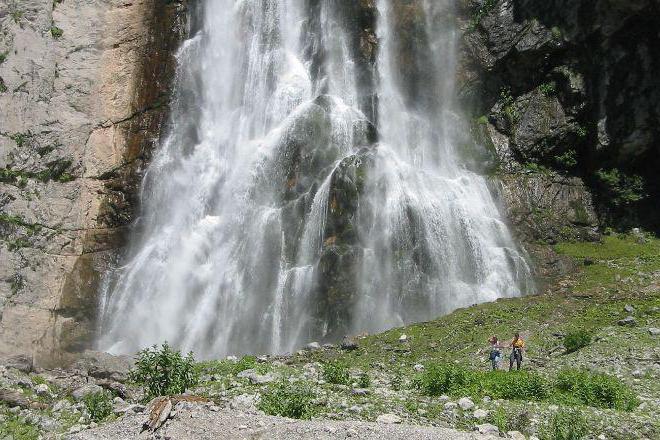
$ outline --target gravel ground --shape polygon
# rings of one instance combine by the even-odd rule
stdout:
[[[456,431],[451,429],[400,424],[389,424],[364,422],[319,420],[303,421],[227,410],[211,411],[208,407],[200,405],[194,408],[177,411],[177,415],[154,433],[140,432],[142,424],[146,419],[146,414],[132,414],[112,423],[71,435],[67,438],[71,440],[111,440],[141,438],[147,439],[152,438],[177,440],[230,439],[277,439],[281,440],[306,439],[342,439],[346,438],[384,440],[390,439],[423,440],[427,439],[442,440],[466,440],[471,439],[492,440],[498,437]]]

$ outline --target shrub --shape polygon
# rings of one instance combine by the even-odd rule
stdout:
[[[532,372],[522,371],[509,372],[499,371],[485,373],[481,373],[481,378],[479,388],[479,395],[488,395],[493,398],[497,399],[520,400],[542,400],[546,398],[550,395],[550,386],[547,380],[538,374]]]
[[[339,361],[335,361],[333,362],[329,362],[323,365],[322,377],[327,383],[346,385],[350,384],[350,376],[348,368],[345,364]]]
[[[130,373],[129,379],[145,387],[146,397],[150,398],[158,396],[179,394],[185,392],[189,388],[196,385],[198,381],[198,374],[195,367],[192,351],[184,358],[179,351],[174,350],[165,342],[160,349],[155,345],[139,352],[135,367]]]
[[[402,390],[404,385],[404,377],[402,372],[400,368],[394,371],[391,381],[390,382],[390,383],[393,390],[398,391]]]
[[[29,422],[25,419],[13,414],[8,414],[0,419],[0,439],[27,440],[36,440],[42,437],[38,428],[33,424]]]
[[[523,433],[527,432],[531,425],[531,421],[530,414],[525,411],[518,412],[512,411],[507,411],[503,406],[498,406],[495,410],[490,413],[489,421],[499,428],[500,432],[517,431]]]
[[[573,168],[577,163],[576,153],[575,150],[569,149],[564,153],[560,155],[555,157],[556,163],[560,166],[567,169]]]
[[[475,374],[466,368],[451,364],[432,364],[426,366],[424,371],[416,378],[414,384],[418,388],[425,394],[429,395],[458,394],[469,387],[470,384],[474,381],[472,377]]]
[[[569,332],[565,337],[563,343],[567,353],[571,353],[589,345],[592,338],[591,333],[585,330],[576,330],[578,331]]]
[[[539,89],[543,95],[548,96],[555,94],[555,86],[553,82],[546,82],[548,83],[544,83],[539,86]]]
[[[84,396],[83,401],[90,415],[90,418],[95,422],[100,422],[104,420],[112,414],[112,396],[110,392],[104,390]]]
[[[639,201],[646,197],[644,190],[644,182],[642,177],[635,175],[629,176],[616,169],[608,170],[601,169],[596,172],[596,176],[600,184],[603,188],[607,196],[611,199],[614,206],[625,206]]]
[[[311,390],[308,386],[300,384],[293,384],[286,381],[282,381],[269,388],[266,393],[262,394],[261,399],[258,405],[259,409],[270,415],[276,415],[298,419],[307,419],[311,418],[312,412],[312,401],[314,396]]]
[[[52,37],[57,39],[58,38],[62,37],[63,33],[63,30],[60,28],[56,26],[52,26],[50,29],[50,30]]]
[[[570,398],[577,400],[580,403],[591,406],[606,408],[613,408],[628,411],[632,411],[639,403],[637,398],[631,390],[619,379],[613,376],[602,373],[592,373],[588,371],[579,369],[566,369],[559,372],[556,383],[557,390],[570,394]]]
[[[546,425],[542,426],[541,431],[541,438],[544,440],[580,440],[586,437],[588,430],[588,425],[586,420],[580,411],[570,410],[572,411],[561,411],[555,414]]]
[[[362,388],[369,388],[371,385],[371,379],[368,373],[364,372],[359,375],[358,382],[357,382],[359,387]]]

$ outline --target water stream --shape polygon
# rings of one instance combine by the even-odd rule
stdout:
[[[252,352],[282,353],[311,341],[333,341],[348,333],[375,331],[436,316],[465,305],[528,293],[534,289],[529,267],[499,211],[473,152],[475,146],[456,108],[454,81],[458,35],[452,24],[452,0],[376,1],[378,56],[370,60],[368,35],[355,11],[359,3],[340,0],[204,0],[202,28],[181,47],[171,127],[147,171],[141,193],[141,214],[124,261],[107,276],[101,302],[100,348],[124,354],[166,340],[203,358]]]

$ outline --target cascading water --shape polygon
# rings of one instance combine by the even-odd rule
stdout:
[[[101,306],[101,349],[127,353],[164,340],[204,357],[251,352],[287,352],[310,340],[334,340],[349,332],[381,330],[398,324],[427,319],[463,305],[529,292],[533,288],[527,264],[511,238],[483,177],[469,169],[470,159],[459,145],[470,145],[453,100],[456,39],[449,0],[378,1],[377,33],[380,47],[376,63],[364,54],[367,43],[354,13],[360,2],[337,0],[205,0],[203,29],[181,47],[170,134],[156,153],[143,182],[142,215],[124,265],[108,275]],[[411,27],[402,19],[412,14],[419,17]]]

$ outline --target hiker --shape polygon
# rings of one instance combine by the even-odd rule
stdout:
[[[491,362],[492,369],[493,371],[497,370],[499,362],[501,361],[501,349],[502,347],[499,342],[497,336],[492,336],[488,341],[491,347],[489,358]]]
[[[522,361],[522,352],[525,347],[525,343],[518,332],[516,332],[513,339],[509,345],[512,349],[510,357],[510,362],[509,371],[511,371],[513,367],[514,359],[516,363],[517,369],[519,371]]]

